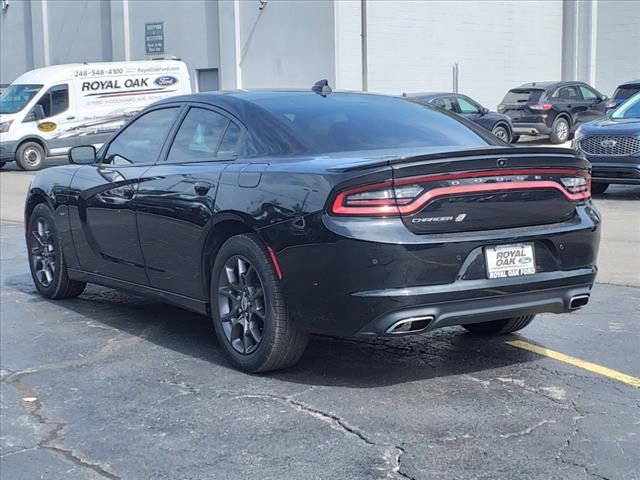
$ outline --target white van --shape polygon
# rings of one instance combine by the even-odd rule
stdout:
[[[36,170],[41,168],[46,157],[65,154],[70,147],[81,144],[100,145],[131,116],[153,102],[170,96],[192,93],[188,70],[184,62],[177,60],[152,60],[123,62],[57,65],[33,70],[24,74],[14,81],[0,96],[0,169],[8,162],[15,160],[22,170]]]

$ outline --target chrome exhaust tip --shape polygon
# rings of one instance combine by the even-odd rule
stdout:
[[[434,320],[434,316],[420,316],[418,317],[411,317],[399,320],[392,324],[385,332],[385,334],[392,335],[413,334],[421,332],[427,329],[430,324]]]
[[[571,310],[576,310],[584,306],[588,303],[590,296],[589,294],[582,294],[584,295],[579,295],[571,298],[570,301],[569,306]]]

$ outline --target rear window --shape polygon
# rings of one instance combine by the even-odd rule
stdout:
[[[625,100],[632,96],[636,93],[640,92],[640,84],[635,85],[628,85],[619,87],[615,92],[613,97],[614,99]]]
[[[255,103],[270,112],[291,129],[305,144],[310,153],[321,153],[364,150],[452,146],[469,148],[488,145],[486,140],[459,121],[428,106],[398,98],[381,96],[333,93],[326,97],[306,94],[278,95],[254,99]]]
[[[541,96],[544,90],[536,89],[513,89],[508,91],[501,103],[503,104],[532,103],[537,103]]]

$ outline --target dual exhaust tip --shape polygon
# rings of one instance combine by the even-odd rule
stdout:
[[[384,333],[388,335],[394,335],[413,334],[425,331],[434,320],[434,316],[418,316],[416,317],[411,317],[399,320],[392,324]],[[576,310],[584,306],[588,303],[590,297],[589,293],[575,296],[570,299],[569,306],[570,310]]]
[[[434,319],[434,316],[420,316],[416,317],[411,317],[399,320],[392,324],[385,332],[387,335],[394,335],[413,334],[421,332],[427,329]]]

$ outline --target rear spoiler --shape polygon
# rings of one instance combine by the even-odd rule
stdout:
[[[573,149],[557,147],[489,147],[487,148],[456,150],[452,151],[421,154],[402,157],[394,157],[337,169],[330,169],[330,171],[339,172],[349,172],[363,170],[380,167],[404,164],[419,163],[430,161],[445,160],[454,158],[457,160],[476,159],[502,157],[508,158],[537,157],[542,158],[552,156],[556,158],[563,158],[575,160],[580,159],[585,161],[587,167],[588,163],[582,154]]]

